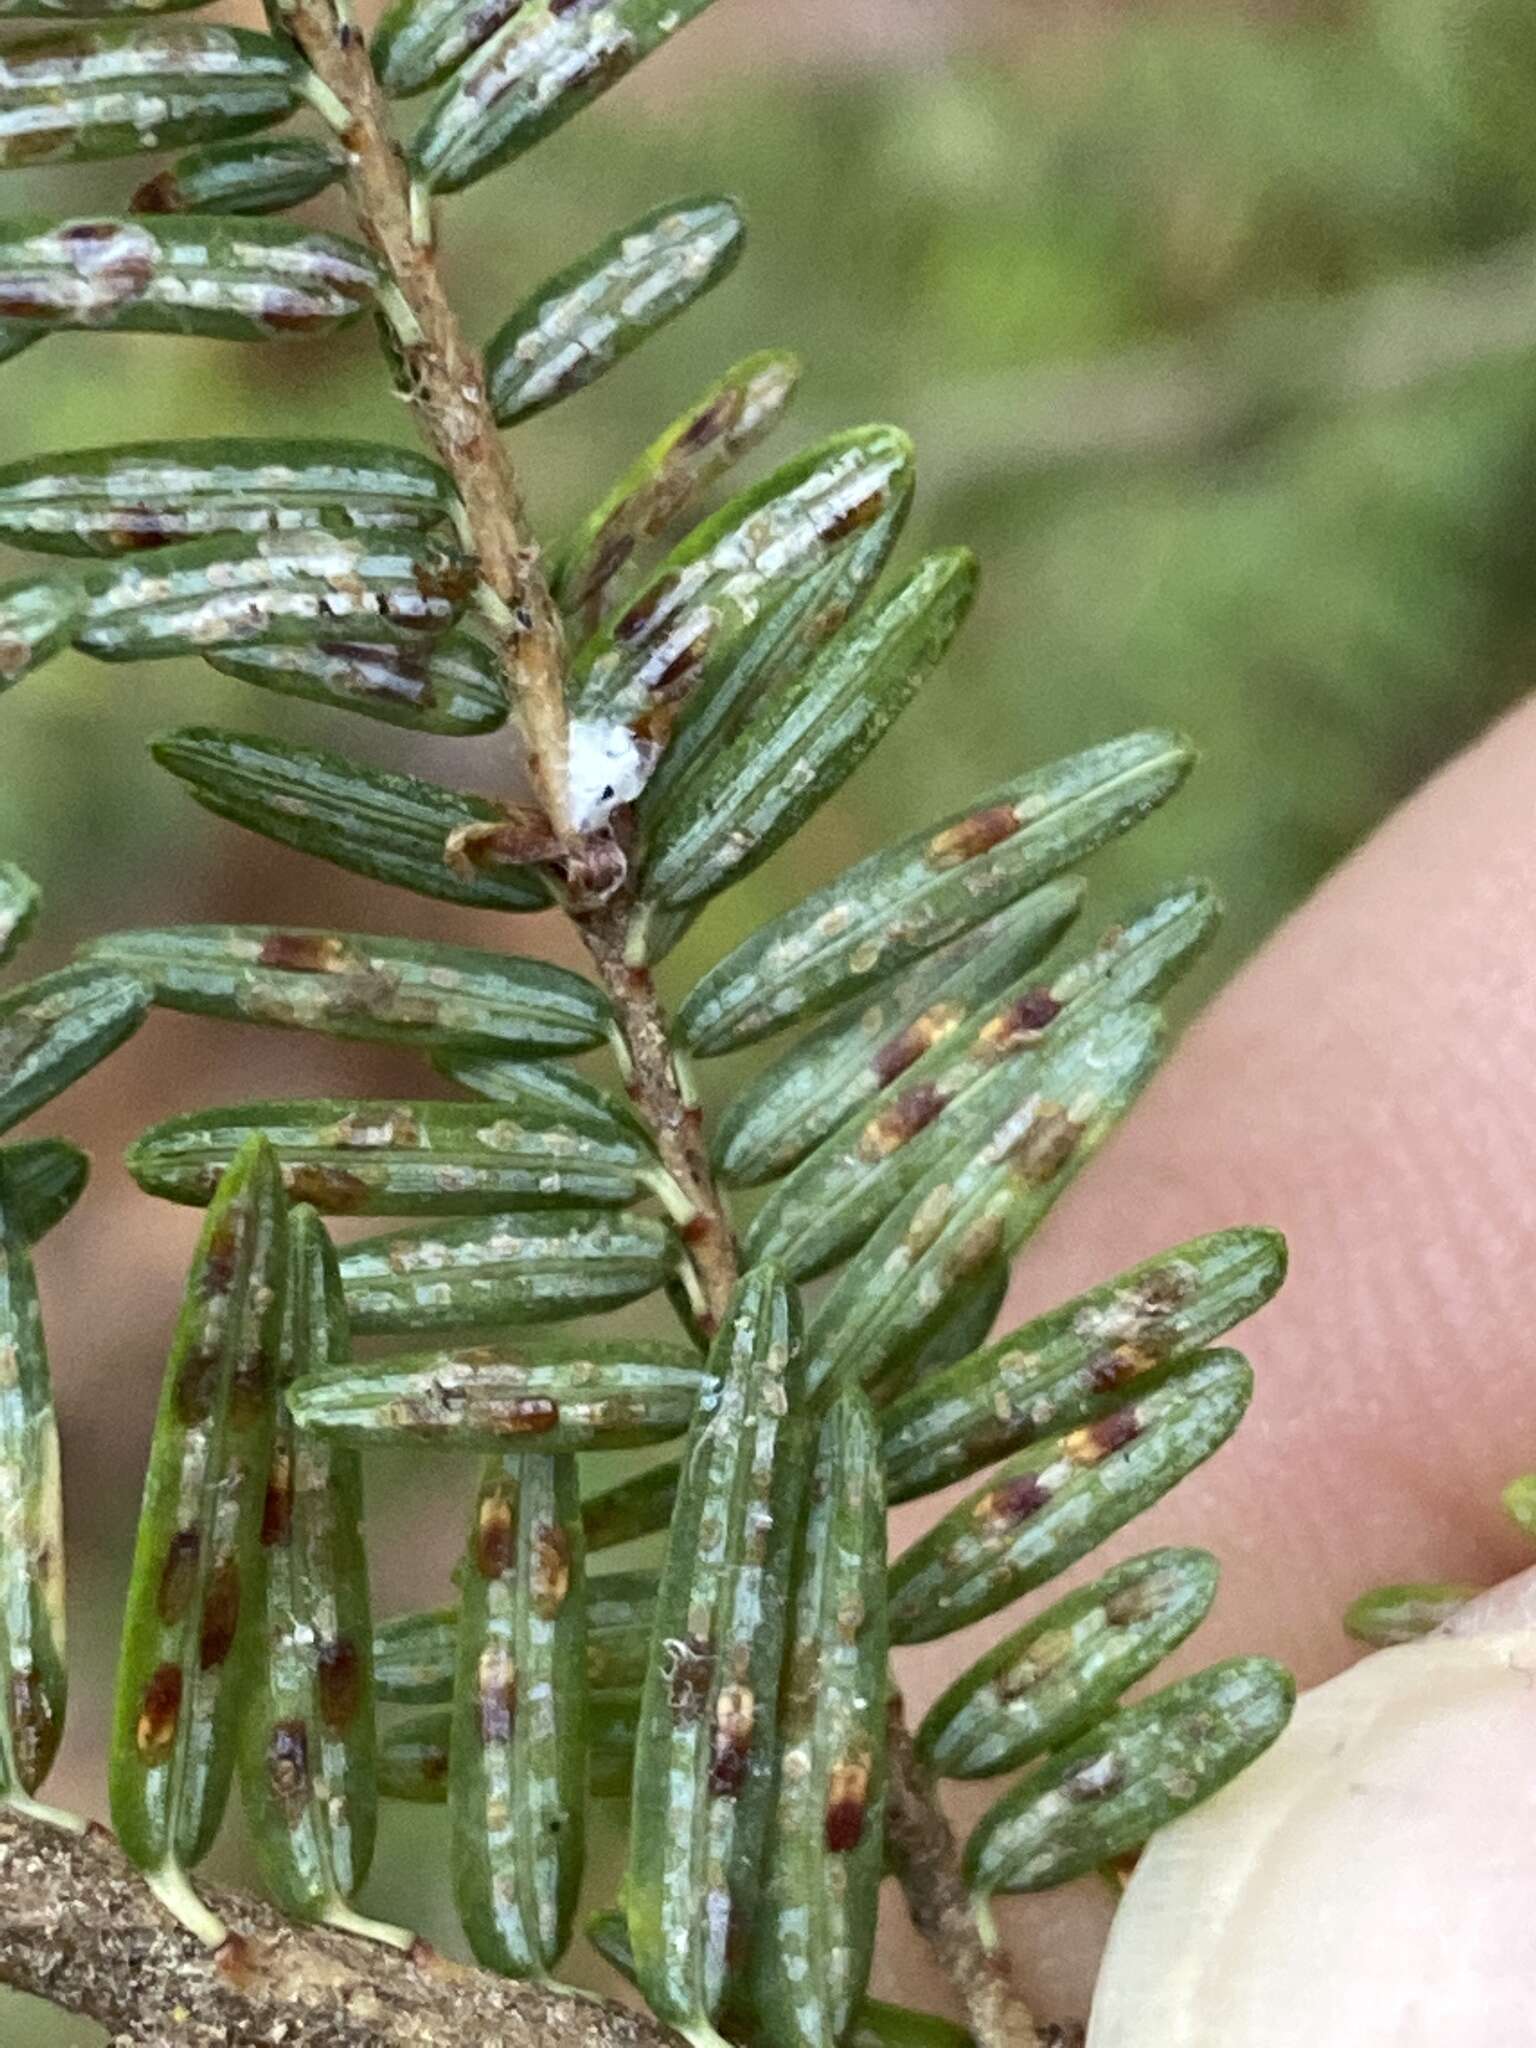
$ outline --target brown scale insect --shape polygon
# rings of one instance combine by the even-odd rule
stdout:
[[[875,491],[844,510],[819,530],[819,537],[830,548],[874,524],[887,507],[890,499],[885,491]]]
[[[356,1720],[363,1698],[363,1666],[357,1645],[348,1639],[338,1638],[321,1645],[317,1660],[317,1682],[321,1717],[327,1728],[336,1735],[344,1734]]]
[[[894,1153],[929,1126],[951,1102],[952,1095],[934,1082],[928,1081],[917,1084],[897,1095],[889,1105],[865,1125],[856,1146],[859,1157],[872,1163]]]
[[[697,452],[733,429],[739,420],[743,409],[744,395],[738,387],[720,394],[713,404],[697,416],[679,436],[675,445],[677,451]]]
[[[828,1851],[834,1854],[850,1854],[862,1841],[867,1815],[867,1801],[870,1773],[867,1762],[843,1762],[835,1766],[831,1775],[825,1819],[825,1840]]]
[[[200,1533],[193,1528],[176,1531],[171,1539],[157,1592],[156,1605],[160,1619],[168,1625],[175,1625],[185,1617],[196,1594],[201,1545]]]
[[[504,1495],[496,1494],[483,1501],[478,1511],[474,1554],[476,1568],[482,1578],[493,1581],[510,1569],[515,1558],[515,1528],[511,1505]]]
[[[232,1285],[241,1252],[241,1235],[234,1226],[223,1226],[213,1233],[207,1248],[206,1263],[201,1274],[200,1291],[205,1300],[219,1299],[227,1295]]]
[[[285,1451],[279,1451],[273,1458],[264,1499],[260,1538],[261,1544],[265,1549],[286,1542],[291,1529],[294,1500],[294,1480],[291,1460]]]
[[[709,1791],[718,1796],[733,1799],[739,1797],[749,1774],[755,1718],[755,1700],[749,1688],[737,1685],[723,1688],[716,1701],[716,1723],[709,1775]]]
[[[994,1054],[1008,1053],[1033,1040],[1061,1013],[1062,1005],[1049,988],[1041,986],[1028,990],[1005,1009],[1002,1014],[986,1023],[979,1035],[982,1044]]]
[[[677,590],[682,578],[674,572],[661,578],[630,605],[612,627],[612,639],[621,644],[629,644],[640,638],[656,617],[663,613]]]
[[[696,634],[673,654],[657,673],[647,676],[646,687],[653,698],[666,702],[683,694],[703,665],[713,643],[713,632],[709,628]]]
[[[1026,1184],[1042,1185],[1054,1178],[1069,1161],[1083,1134],[1083,1126],[1072,1119],[1061,1105],[1049,1104],[1042,1106],[1012,1150],[1010,1160],[1018,1175]]]
[[[955,1029],[964,1017],[961,1006],[954,1003],[940,1003],[934,1005],[879,1049],[870,1060],[870,1070],[882,1088],[891,1083]]]
[[[1082,1371],[1083,1384],[1093,1392],[1110,1392],[1152,1369],[1161,1362],[1157,1354],[1148,1348],[1128,1343],[1121,1343],[1097,1354],[1087,1362]]]
[[[273,932],[265,935],[257,956],[258,966],[294,972],[331,975],[362,965],[340,939],[331,935],[301,931],[297,932]]]
[[[136,1729],[136,1744],[139,1755],[145,1762],[158,1763],[168,1757],[175,1740],[183,1689],[182,1672],[176,1664],[166,1663],[158,1667],[144,1693]]]
[[[269,1736],[266,1757],[267,1777],[275,1797],[288,1818],[290,1826],[296,1825],[302,1816],[309,1789],[308,1741],[304,1723],[300,1720],[287,1720],[274,1725]]]
[[[325,1213],[333,1214],[354,1211],[366,1205],[369,1195],[368,1183],[343,1169],[302,1162],[297,1162],[284,1167],[284,1181],[288,1193],[295,1202],[306,1202]]]
[[[1142,1432],[1142,1422],[1135,1408],[1125,1408],[1077,1430],[1063,1439],[1063,1451],[1074,1463],[1083,1466],[1094,1465],[1136,1439]]]
[[[185,1427],[192,1428],[206,1420],[221,1367],[221,1357],[217,1350],[209,1346],[200,1346],[190,1351],[183,1361],[176,1380],[174,1398],[177,1417]]]
[[[979,857],[1005,841],[1020,829],[1022,821],[1015,806],[1007,803],[990,806],[945,829],[929,841],[927,851],[928,865],[940,869],[961,865]]]
[[[1001,1530],[1020,1524],[1047,1505],[1053,1494],[1033,1473],[1013,1477],[987,1493],[976,1504],[975,1517],[978,1521]]]
[[[237,1637],[241,1605],[241,1581],[238,1563],[232,1558],[226,1558],[216,1565],[204,1594],[198,1645],[199,1668],[206,1672],[222,1666],[233,1648]]]
[[[564,1605],[571,1583],[571,1546],[567,1533],[555,1523],[542,1523],[533,1532],[529,1570],[530,1599],[535,1612],[544,1620],[553,1620]]]

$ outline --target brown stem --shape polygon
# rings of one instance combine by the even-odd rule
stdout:
[[[629,1061],[628,1092],[653,1135],[663,1163],[695,1213],[682,1231],[702,1286],[710,1329],[719,1325],[738,1277],[738,1257],[731,1220],[712,1173],[700,1114],[678,1072],[667,1019],[648,968],[627,965],[626,952],[634,906],[626,890],[580,924],[593,960],[615,1006]]]
[[[930,1943],[963,2000],[973,2033],[990,2048],[1047,2048],[1068,2038],[1057,2028],[1040,2031],[1014,1984],[1008,1954],[983,1942],[963,1877],[956,1842],[913,1744],[900,1695],[893,1689],[889,1710],[888,1747],[887,1846],[915,1927]]]
[[[413,210],[410,178],[390,131],[389,109],[359,32],[340,17],[333,0],[289,0],[285,18],[313,72],[349,118],[341,139],[349,157],[349,181],[358,222],[394,289],[385,306],[402,366],[402,387],[432,447],[455,483],[482,581],[505,609],[501,645],[509,692],[521,718],[534,784],[559,835],[569,837],[564,631],[529,528],[517,478],[490,408],[482,357],[470,344],[444,289],[433,243]]]
[[[355,1937],[294,1925],[256,1899],[208,1885],[199,1889],[235,1933],[213,1954],[166,1913],[104,1828],[79,1836],[0,1808],[0,1982],[103,2024],[121,2048],[310,2048],[484,2048],[682,2048],[676,2035],[651,2018],[572,1992],[513,1982],[450,1962],[423,1943],[409,1956]]]
[[[1069,2048],[1070,2035],[1052,2027],[1040,2032],[1013,1982],[1009,1958],[983,1943],[961,1870],[958,1848],[926,1774],[917,1759],[899,1695],[893,1688],[888,1759],[888,1834],[914,1926],[934,1950],[965,2003],[971,2027],[984,2048]],[[738,1253],[727,1208],[714,1178],[699,1115],[677,1073],[668,1021],[648,970],[626,965],[626,947],[635,907],[626,890],[581,925],[589,950],[615,1005],[630,1064],[629,1094],[654,1135],[665,1164],[697,1213],[687,1235],[712,1319],[719,1324],[739,1272]]]

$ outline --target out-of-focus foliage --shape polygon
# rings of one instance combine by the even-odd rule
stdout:
[[[1533,617],[1526,504],[1536,452],[1536,297],[1492,253],[1536,230],[1536,162],[1509,112],[1536,66],[1536,40],[1510,1],[1374,0],[1352,20],[1266,26],[1219,16],[1141,15],[1093,36],[1042,38],[1021,63],[885,76],[754,80],[754,120],[742,123],[735,76],[689,76],[687,121],[670,119],[666,77],[646,103],[621,93],[520,167],[514,263],[531,279],[644,199],[724,175],[752,218],[755,258],[729,287],[581,401],[517,435],[544,529],[555,538],[677,407],[749,341],[780,338],[810,361],[798,434],[884,414],[909,421],[925,459],[912,543],[964,530],[989,570],[964,662],[790,856],[756,875],[680,954],[680,974],[839,864],[877,823],[886,839],[989,779],[1108,730],[1164,719],[1196,732],[1208,764],[1178,816],[1143,853],[1134,839],[1104,865],[1106,887],[1138,886],[1138,863],[1212,871],[1233,911],[1206,975],[1216,979],[1379,815],[1520,688]],[[187,663],[121,679],[78,662],[12,708],[9,836],[40,854],[45,880],[101,871],[104,837],[170,851],[211,833],[129,743],[175,716],[271,722],[271,706]],[[278,390],[293,429],[399,433],[361,332],[331,345],[327,375],[297,389],[285,357],[212,351],[109,337],[54,340],[7,368],[8,453],[113,439],[128,382],[142,433],[260,427]],[[455,288],[486,331],[505,310],[508,228],[505,192],[490,184],[460,199],[459,268]],[[13,178],[17,206],[53,204],[58,177]],[[1381,294],[1432,277],[1445,287],[1425,305]],[[67,820],[97,820],[89,848]]]

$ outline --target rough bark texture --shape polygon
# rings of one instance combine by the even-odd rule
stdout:
[[[711,1332],[723,1316],[738,1274],[738,1255],[730,1220],[714,1180],[700,1112],[688,1099],[671,1045],[669,1026],[648,968],[627,966],[625,956],[631,905],[623,894],[582,925],[583,934],[599,974],[615,1004],[630,1063],[628,1085],[631,1099],[654,1135],[662,1161],[696,1213],[683,1233],[709,1309],[702,1321]]]
[[[893,1692],[889,1712],[888,1743],[887,1848],[917,1930],[933,1946],[961,1997],[977,2040],[998,2048],[1068,2048],[1072,2031],[1053,2026],[1040,2031],[1015,1987],[1008,1955],[984,1944],[964,1881],[957,1845],[913,1745],[900,1696]]]
[[[235,1933],[223,1949],[211,1954],[161,1907],[107,1831],[94,1827],[82,1837],[0,1809],[0,1982],[102,2023],[120,2048],[408,2048],[678,2048],[678,2037],[650,2018],[576,1994],[517,1984],[452,1963],[423,1944],[409,1957],[375,1943],[289,1923],[264,1903],[211,1885],[199,1888]]]

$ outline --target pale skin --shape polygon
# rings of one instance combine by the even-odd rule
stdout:
[[[1512,714],[1408,804],[1278,934],[1194,1026],[1132,1120],[1054,1217],[1022,1265],[1006,1314],[1014,1322],[1196,1232],[1234,1223],[1273,1223],[1291,1242],[1290,1280],[1275,1302],[1234,1337],[1255,1363],[1259,1390],[1248,1421],[1216,1460],[1093,1564],[1163,1541],[1206,1545],[1224,1560],[1223,1588],[1211,1618],[1170,1670],[1245,1650],[1273,1653],[1314,1684],[1354,1659],[1338,1620],[1350,1598],[1375,1583],[1421,1578],[1495,1584],[1531,1564],[1531,1545],[1500,1511],[1499,1488],[1536,1464],[1536,836],[1536,704]],[[1042,1900],[1003,1901],[999,1919],[1039,2016],[1085,2012],[1111,1910],[1097,1881]],[[904,1656],[902,1674],[914,1713],[1006,1625],[1000,1620]],[[901,1928],[894,1901],[881,1989],[916,2004],[944,2005],[943,1988]],[[933,1517],[945,1497],[904,1508],[895,1519],[898,1547]],[[1502,2016],[1484,2006],[1475,2017],[1491,2039]],[[1446,1891],[1465,1897],[1466,1873],[1446,1871]],[[1519,1881],[1536,1880],[1536,1846]]]

